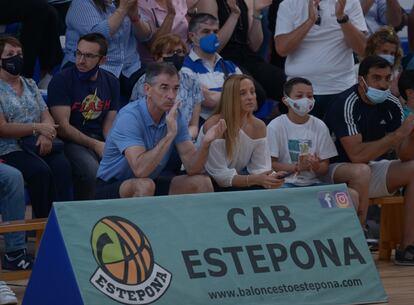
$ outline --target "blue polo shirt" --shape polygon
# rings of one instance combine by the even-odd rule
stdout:
[[[130,103],[120,111],[107,138],[105,145],[104,154],[97,173],[97,177],[107,182],[112,179],[123,180],[129,179],[135,177],[124,154],[125,150],[129,147],[136,146],[144,147],[146,151],[153,149],[167,133],[167,127],[164,114],[158,126],[153,120],[148,110],[147,105],[146,98],[142,97],[136,101]],[[191,137],[189,134],[187,124],[178,111],[177,122],[177,134],[174,140],[175,145],[184,141],[190,141]],[[169,160],[173,146],[171,146],[159,164],[148,177],[154,179],[159,176]]]

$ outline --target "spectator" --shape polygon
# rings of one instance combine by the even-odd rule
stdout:
[[[0,159],[0,210],[2,217],[2,221],[24,220],[25,216],[24,183],[23,177],[18,170],[3,163],[2,164]],[[2,263],[2,269],[7,270],[28,270],[32,269],[33,259],[27,252],[25,237],[25,232],[14,232],[5,234],[5,254]],[[0,296],[1,294],[1,287],[0,289]]]
[[[244,73],[249,74],[257,81],[256,85],[256,91],[259,91],[257,83],[261,85],[265,92],[265,96],[274,100],[280,101],[283,95],[283,85],[285,81],[285,76],[283,70],[277,67],[265,62],[263,58],[257,53],[263,42],[263,33],[261,21],[263,17],[261,11],[271,4],[271,0],[217,0],[213,1],[209,0],[201,0],[199,4],[201,8],[203,1],[205,4],[203,9],[198,12],[205,12],[217,17],[220,24],[220,34],[222,49],[219,54],[224,58],[233,61]],[[261,101],[258,100],[260,106]],[[231,22],[231,27],[228,23]],[[239,12],[237,16],[237,9]]]
[[[406,70],[402,72],[400,77],[398,81],[398,85],[399,91],[401,95],[405,102],[403,106],[404,118],[407,118],[410,114],[414,113],[414,70]]]
[[[108,51],[107,62],[101,66],[101,68],[114,74],[120,80],[120,90],[122,99],[121,107],[128,101],[134,85],[143,72],[141,62],[136,50],[137,40],[145,40],[149,38],[151,34],[151,29],[147,21],[138,14],[137,0],[120,0],[113,3],[105,0],[73,0],[68,12],[66,20],[67,25],[65,55],[62,65],[74,65],[76,61],[75,54],[79,38],[87,33],[98,32],[104,35],[108,42]]]
[[[367,191],[369,183],[370,171],[367,165],[346,163],[338,164],[330,164],[329,159],[338,154],[327,127],[323,121],[309,114],[314,104],[312,84],[305,78],[291,78],[284,86],[285,96],[282,100],[288,108],[288,113],[280,116],[273,120],[267,127],[267,136],[271,152],[273,169],[290,173],[285,179],[287,186],[304,186],[328,183],[347,183],[361,223],[364,229],[368,206],[368,195]]]
[[[103,154],[105,141],[117,112],[119,101],[119,81],[110,73],[100,68],[106,61],[107,45],[105,37],[98,33],[91,33],[80,37],[76,53],[76,65],[63,70],[54,76],[48,88],[48,102],[51,107],[51,113],[58,125],[58,133],[65,141],[65,154],[71,163],[74,179],[74,189],[75,199],[80,200],[94,199],[95,193],[95,187],[96,173]]]
[[[207,14],[197,14],[192,17],[189,26],[189,38],[193,43],[193,47],[184,61],[182,72],[188,74],[193,78],[197,78],[201,85],[204,96],[204,100],[201,106],[201,125],[213,112],[220,100],[223,83],[226,77],[233,74],[241,74],[240,70],[235,64],[230,61],[225,60],[216,52],[219,44],[217,36],[219,29],[218,21],[214,16]]]
[[[1,37],[0,42],[1,65],[0,72],[0,158],[10,165],[21,171],[26,182],[35,217],[47,217],[53,201],[66,201],[72,199],[71,190],[72,186],[70,165],[62,151],[53,151],[53,142],[56,136],[56,126],[34,81],[20,76],[23,66],[23,58],[21,44],[17,39],[10,37]],[[23,151],[17,139],[27,137],[34,140],[39,155],[31,151]]]
[[[391,27],[383,27],[378,30],[369,37],[367,41],[366,48],[364,53],[364,57],[374,55],[378,55],[389,61],[395,71],[399,72],[403,52],[400,46],[400,40],[398,36],[395,32]]]
[[[336,149],[325,123],[317,118],[308,114],[313,108],[315,102],[313,97],[312,84],[307,80],[303,78],[292,78],[284,86],[286,95],[282,100],[284,104],[288,107],[288,113],[275,118],[267,127],[267,136],[271,153],[273,169],[286,171],[292,174],[285,179],[288,185],[304,186],[321,184],[321,180],[318,178],[328,174],[329,159],[337,155]]]
[[[60,64],[63,56],[58,33],[58,16],[56,10],[46,2],[48,0],[2,0],[0,3],[0,24],[6,24],[18,22],[22,22],[22,28],[20,38],[25,56],[24,65],[22,71],[22,75],[28,78],[32,78],[33,76],[36,60],[39,59],[42,72],[42,77],[45,76],[50,79],[50,75],[47,76],[47,73],[51,72],[54,67]]]
[[[163,181],[162,172],[169,159],[174,143],[188,175],[173,176],[167,183],[171,182],[169,188],[165,193],[174,194],[208,192],[213,190],[210,179],[206,176],[201,175],[210,143],[215,139],[221,136],[225,129],[225,123],[221,120],[207,133],[201,146],[197,151],[191,140],[186,123],[177,109],[179,105],[175,100],[179,85],[178,71],[171,65],[166,63],[153,63],[147,67],[145,85],[145,97],[131,103],[121,110],[116,119],[108,137],[105,147],[104,155],[97,173],[97,199],[112,198],[146,196],[154,195],[155,190],[158,194],[164,194],[159,187]]]
[[[327,1],[311,0],[307,1],[301,0],[285,0],[280,4],[276,22],[275,39],[276,51],[282,56],[286,56],[285,71],[288,77],[305,77],[312,82],[316,101],[312,114],[322,119],[332,103],[340,93],[355,84],[354,63],[353,51],[362,56],[365,49],[365,39],[366,26],[359,0],[349,0]]]
[[[156,62],[168,62],[174,65],[179,72],[180,84],[177,95],[177,99],[180,103],[179,110],[188,126],[189,132],[192,138],[194,139],[198,136],[199,119],[201,108],[201,103],[204,99],[198,78],[193,78],[187,73],[183,73],[181,70],[184,60],[185,55],[187,51],[185,43],[176,34],[167,34],[156,39],[152,45],[151,54]],[[145,82],[145,73],[138,81],[133,90],[130,100],[132,101],[145,96],[144,86]]]
[[[187,12],[187,5],[186,0],[140,0],[138,6],[143,18],[147,19],[152,31],[152,37],[150,41],[138,45],[138,49],[142,62],[145,64],[152,62],[155,60],[150,54],[151,44],[160,37],[166,34],[172,33],[178,35],[185,44],[188,39],[188,22],[186,18]]]
[[[205,140],[204,134],[209,132],[222,118],[227,124],[227,128],[222,138],[217,139],[211,143],[205,168],[208,174],[215,180],[215,191],[230,191],[254,188],[279,188],[284,182],[272,173],[270,154],[266,136],[266,126],[262,121],[254,117],[253,113],[257,106],[254,82],[252,78],[246,75],[233,75],[226,79],[223,86],[223,91],[218,109],[206,122],[200,132],[199,141]]]
[[[398,0],[360,0],[361,5],[368,29],[370,34],[372,34],[382,27],[388,25],[394,28],[402,28],[404,24],[404,11],[401,7]]]
[[[371,169],[371,178],[369,188],[369,198],[391,195],[402,187],[405,188],[404,197],[405,219],[404,235],[400,248],[396,250],[395,263],[403,265],[414,265],[414,230],[410,223],[414,216],[414,181],[413,177],[414,171],[414,142],[413,138],[414,116],[410,115],[407,119],[403,120],[402,108],[398,99],[390,94],[389,88],[391,83],[392,67],[388,61],[378,56],[369,56],[361,62],[359,70],[359,80],[357,84],[342,94],[332,106],[327,115],[327,124],[336,139],[336,144],[339,154],[337,161],[359,163],[367,163]],[[396,149],[399,160],[385,160],[382,156],[392,149]]]
[[[393,95],[399,97],[400,95],[398,88],[398,80],[400,72],[401,66],[401,61],[403,54],[403,52],[400,46],[400,40],[398,36],[395,32],[391,27],[385,27],[380,29],[374,33],[368,38],[364,56],[365,57],[372,55],[378,55],[389,61],[393,68],[393,75],[391,87],[391,91]],[[358,70],[358,64],[357,67]]]

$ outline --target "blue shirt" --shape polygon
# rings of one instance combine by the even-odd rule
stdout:
[[[66,34],[65,56],[62,63],[62,66],[69,61],[75,63],[75,58],[74,53],[77,49],[77,46],[80,36],[93,32],[97,32],[103,34],[108,42],[107,62],[100,67],[119,77],[121,73],[127,77],[129,77],[141,67],[141,63],[137,51],[137,43],[129,17],[125,17],[117,32],[112,35],[110,33],[108,18],[115,12],[116,8],[113,4],[107,6],[106,13],[97,8],[92,0],[73,0],[66,16],[66,23],[67,27]]]
[[[105,181],[109,181],[110,179],[123,180],[129,179],[135,177],[124,154],[126,149],[133,146],[139,146],[144,147],[147,152],[152,149],[167,135],[167,127],[164,115],[158,125],[153,120],[148,110],[147,105],[146,98],[144,97],[136,101],[130,103],[120,110],[106,141],[104,152],[97,174],[97,177]],[[174,144],[192,140],[189,134],[187,125],[178,111],[177,122],[177,134],[174,140]],[[167,163],[170,157],[173,146],[171,146],[159,164],[149,176],[153,179],[159,176]]]
[[[180,112],[188,126],[191,121],[194,107],[199,104],[204,100],[204,96],[201,89],[198,79],[190,76],[189,74],[179,71],[180,80],[179,87],[176,100],[181,102],[180,107]],[[145,95],[144,89],[145,77],[145,73],[137,82],[134,87],[131,96],[130,100],[135,100]]]
[[[366,23],[370,34],[372,34],[382,27],[387,25],[387,15],[386,17],[387,5],[386,0],[374,0],[374,2],[365,16]]]
[[[190,54],[186,56],[181,71],[188,74],[193,78],[197,78],[202,86],[206,86],[209,90],[214,91],[221,92],[224,81],[227,76],[234,74],[242,74],[241,70],[232,62],[224,59],[217,54],[216,55],[216,60],[214,66],[215,67],[211,67],[208,62],[199,57],[192,49]],[[200,117],[206,119],[213,113],[214,109],[206,108],[202,106]]]
[[[109,111],[117,111],[119,103],[119,80],[110,73],[101,69],[100,68],[96,80],[80,80],[76,72],[76,66],[72,66],[55,74],[48,87],[48,104],[50,107],[62,105],[71,107],[70,120],[70,124],[88,136],[104,141],[103,132],[103,126],[106,117]]]
[[[27,79],[20,76],[23,86],[23,91],[22,96],[18,96],[12,87],[7,83],[1,80],[0,81],[0,112],[8,123],[40,123],[42,111],[46,111],[47,107],[35,83],[32,79]],[[0,138],[0,155],[4,155],[12,152],[22,150],[18,144],[17,139],[9,138]]]

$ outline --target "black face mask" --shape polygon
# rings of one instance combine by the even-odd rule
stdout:
[[[24,60],[23,62],[23,57],[19,54],[16,55],[8,58],[3,58],[1,59],[2,65],[1,65],[4,70],[11,74],[16,76],[21,74],[23,70]]]
[[[181,56],[177,54],[174,54],[174,55],[167,57],[163,57],[163,61],[174,65],[178,72],[182,67],[184,62],[184,56]]]

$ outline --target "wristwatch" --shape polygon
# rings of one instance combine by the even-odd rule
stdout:
[[[337,21],[339,24],[343,24],[348,22],[349,21],[349,17],[348,15],[344,15],[341,19],[337,19]]]

